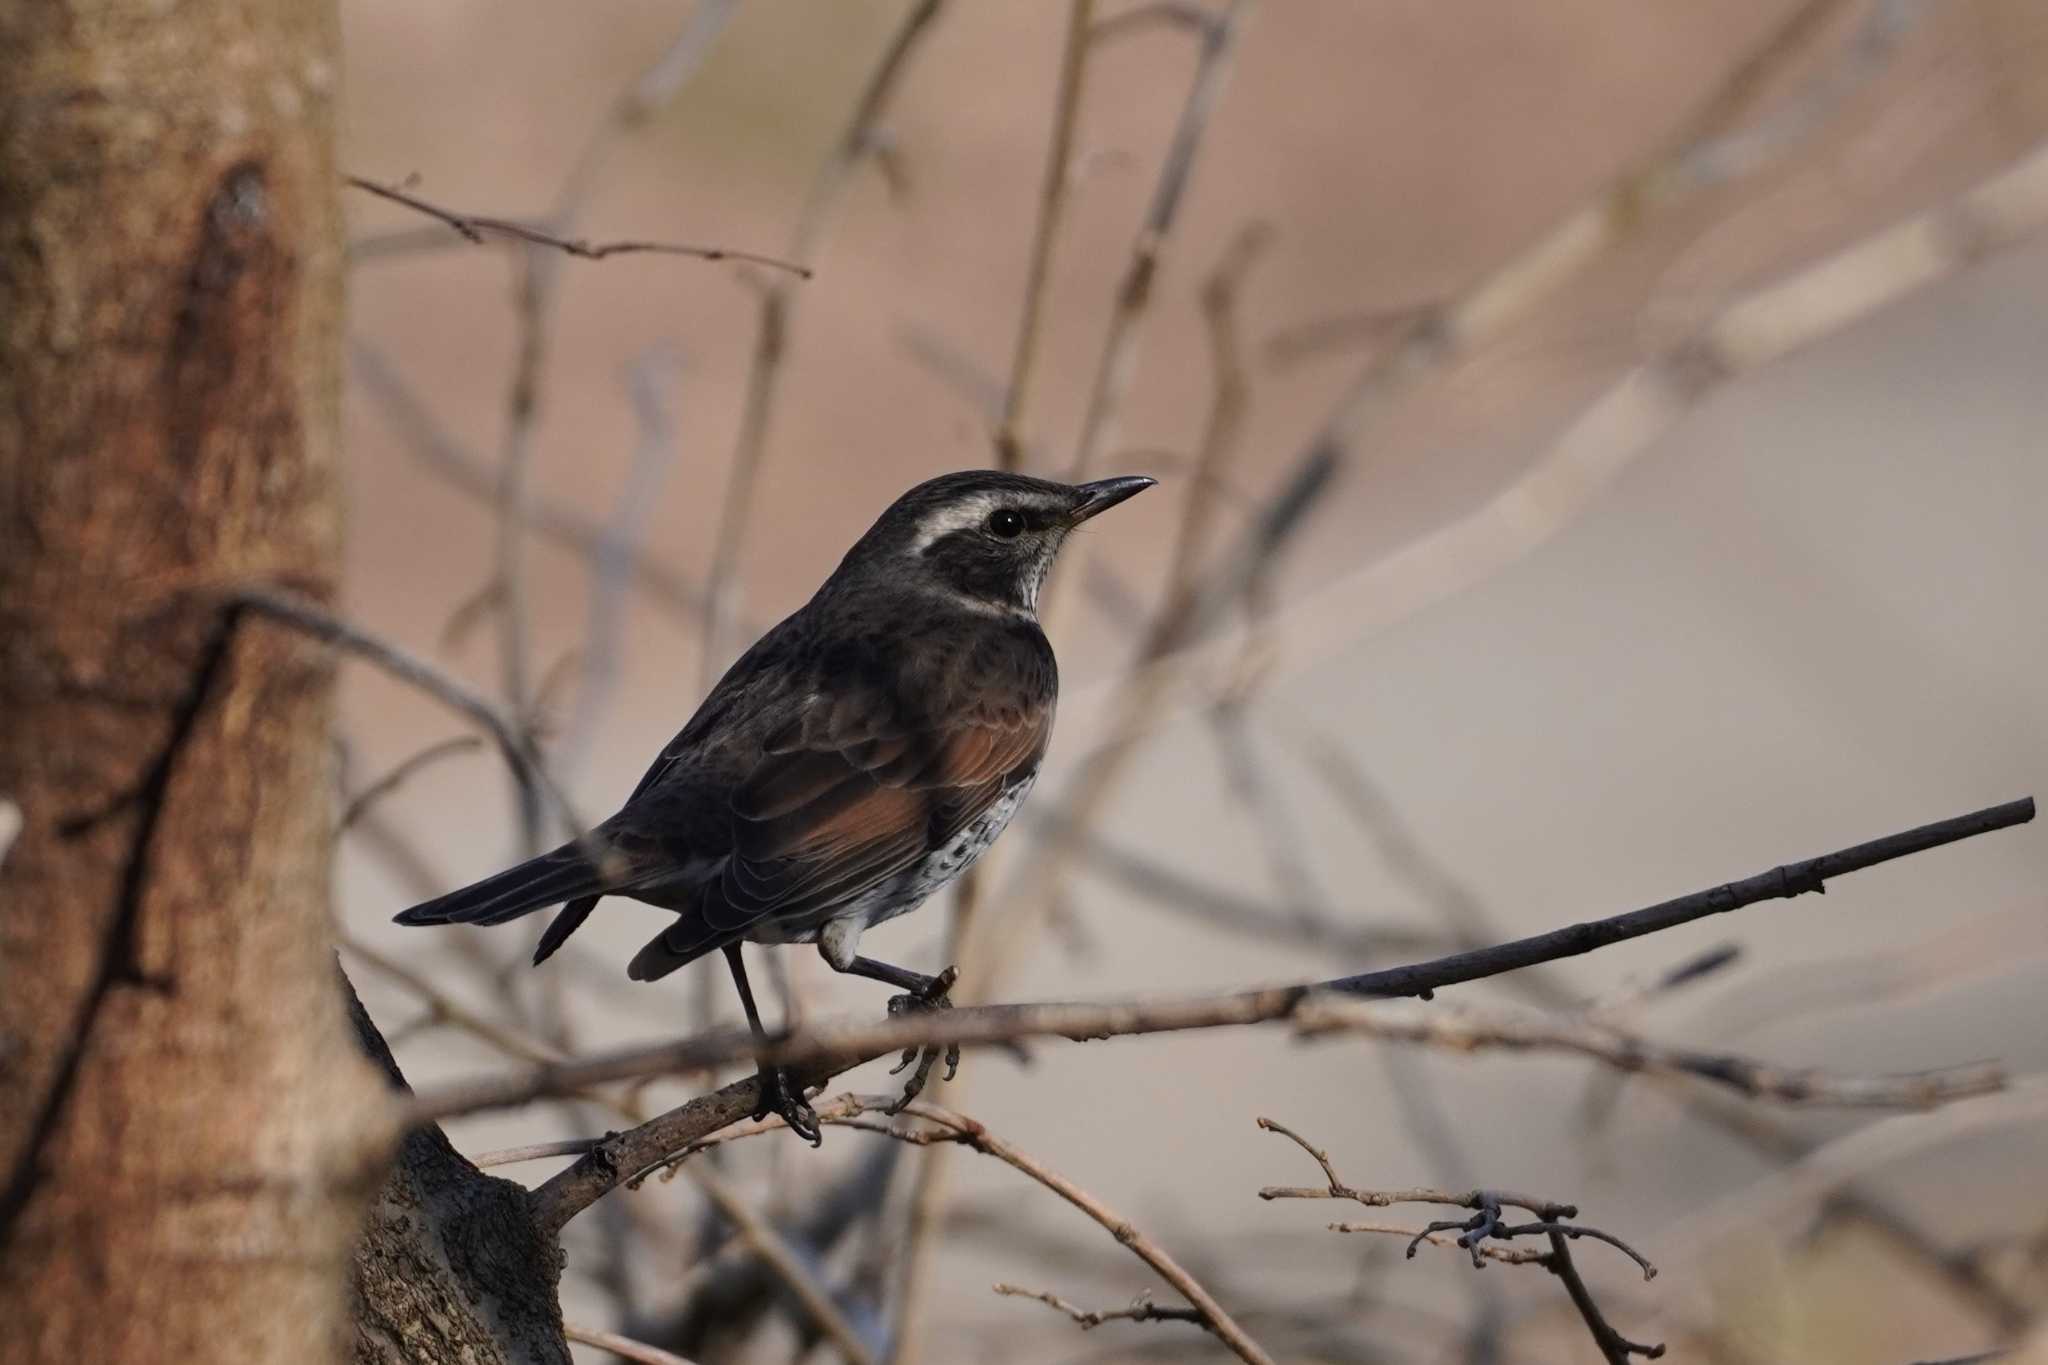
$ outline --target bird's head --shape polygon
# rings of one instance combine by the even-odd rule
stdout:
[[[846,557],[839,575],[880,573],[902,584],[924,586],[985,609],[1014,613],[1033,613],[1044,578],[1067,535],[1083,522],[1155,484],[1144,476],[1117,477],[1073,485],[996,471],[967,471],[934,478],[909,490],[890,507]]]

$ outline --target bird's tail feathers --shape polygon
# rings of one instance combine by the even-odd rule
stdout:
[[[394,917],[397,923],[413,926],[461,923],[497,925],[566,901],[594,896],[610,889],[606,879],[574,842],[468,886],[414,906]]]

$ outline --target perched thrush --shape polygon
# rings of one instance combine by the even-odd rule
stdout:
[[[808,603],[770,630],[730,668],[617,812],[584,838],[397,915],[399,924],[502,923],[566,901],[538,943],[536,965],[554,952],[606,894],[632,898],[677,916],[630,961],[630,978],[653,981],[715,949],[724,951],[751,1029],[763,1035],[739,945],[815,942],[831,968],[902,988],[890,1009],[946,1007],[952,968],[934,978],[858,954],[865,928],[913,909],[968,868],[1001,833],[1034,783],[1049,739],[1058,691],[1055,657],[1035,615],[1040,588],[1063,539],[1080,523],[1153,485],[1148,477],[1120,477],[1074,486],[1004,473],[969,470],[913,487],[882,514]],[[818,1124],[801,1091],[779,1068],[761,1069],[762,1114],[773,1110],[815,1144]],[[936,1054],[925,1053],[908,1093],[914,1093]]]

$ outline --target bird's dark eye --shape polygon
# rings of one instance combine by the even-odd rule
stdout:
[[[1012,509],[998,509],[990,514],[987,524],[989,532],[1000,539],[1013,539],[1025,530],[1025,520],[1021,514]]]

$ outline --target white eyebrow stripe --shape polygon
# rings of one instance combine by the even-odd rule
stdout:
[[[933,510],[919,525],[919,531],[908,552],[913,556],[920,556],[934,543],[955,532],[981,525],[997,504],[993,494],[976,494]]]

